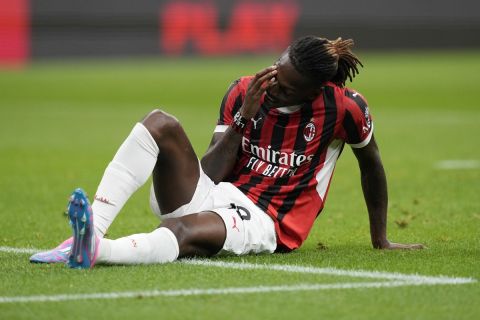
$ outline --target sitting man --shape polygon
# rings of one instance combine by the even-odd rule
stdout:
[[[74,235],[55,249],[32,256],[31,262],[67,262],[72,268],[89,268],[97,264],[146,264],[170,262],[182,257],[211,256],[223,251],[235,254],[286,252],[296,249],[305,241],[317,217],[323,209],[335,165],[345,143],[350,145],[358,161],[361,173],[361,183],[369,215],[372,246],[381,249],[423,248],[420,244],[401,244],[389,242],[386,233],[387,207],[387,187],[385,174],[373,133],[373,122],[365,99],[358,92],[345,88],[345,82],[355,76],[361,63],[351,50],[353,40],[330,40],[308,35],[294,41],[273,65],[262,70],[254,76],[243,77],[233,82],[222,101],[217,125],[209,148],[200,163],[182,127],[174,117],[162,111],[154,110],[135,126],[108,166],[100,183],[92,207],[81,189],[74,190],[68,208]],[[152,176],[151,208],[163,221],[154,232],[133,235],[115,240],[104,239],[104,234],[130,196]]]

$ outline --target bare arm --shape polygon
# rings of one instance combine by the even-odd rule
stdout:
[[[215,133],[211,141],[209,148],[201,161],[202,167],[205,173],[216,183],[223,181],[232,170],[237,160],[237,155],[242,139],[242,134],[237,132],[230,127],[225,132],[221,133]],[[245,119],[249,120],[256,115],[260,107],[260,100],[263,94],[268,87],[272,78],[276,75],[276,66],[270,66],[257,73],[249,85],[243,104],[239,111]]]
[[[216,183],[218,183],[224,180],[232,170],[237,159],[238,150],[243,136],[229,127],[225,133],[215,133],[212,138],[209,148],[201,160],[202,167],[205,173]]]
[[[373,135],[370,143],[366,146],[362,148],[354,148],[352,149],[358,161],[361,173],[361,183],[369,215],[371,240],[374,248],[381,249],[420,249],[424,247],[422,244],[406,244],[392,243],[388,241],[386,228],[387,222],[387,217],[388,197],[386,176],[380,156],[379,150]]]

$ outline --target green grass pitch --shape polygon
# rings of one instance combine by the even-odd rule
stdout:
[[[251,269],[244,270],[178,263],[150,266],[101,266],[89,271],[70,270],[62,265],[30,265],[27,254],[8,252],[5,248],[51,248],[69,236],[70,230],[64,212],[69,193],[78,185],[93,194],[107,164],[134,124],[153,108],[162,108],[179,117],[199,156],[206,150],[216,121],[220,101],[230,82],[240,76],[253,73],[273,61],[273,57],[254,58],[43,62],[34,64],[22,71],[0,71],[0,247],[0,319],[63,319],[68,318],[151,319],[374,319],[475,319],[480,312],[480,284],[403,286],[241,293],[206,293],[210,289],[308,285],[334,285],[373,280],[326,274],[297,273]],[[367,97],[375,122],[375,131],[388,177],[390,201],[389,206],[388,235],[391,241],[424,243],[429,248],[421,251],[381,251],[370,248],[367,214],[360,187],[358,167],[351,151],[347,147],[338,163],[326,205],[304,246],[291,254],[213,258],[217,261],[338,268],[344,270],[363,270],[480,279],[480,167],[480,110],[478,85],[480,81],[480,52],[360,53],[365,67],[351,86]],[[110,229],[108,236],[112,238],[151,230],[159,224],[148,207],[148,186],[144,186],[131,198]],[[6,297],[46,296],[147,291],[184,290],[203,289],[198,295],[145,296],[111,299],[79,299],[45,302],[4,302]],[[439,161],[462,160],[461,164],[469,167],[446,170],[438,168]]]

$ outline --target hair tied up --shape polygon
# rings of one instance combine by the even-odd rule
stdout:
[[[352,39],[348,39],[344,40],[340,37],[335,40],[328,40],[328,44],[329,44],[334,53],[338,54],[340,56],[351,50],[354,44],[354,42]]]
[[[347,79],[351,80],[359,73],[358,66],[363,66],[359,59],[351,50],[355,42],[351,39],[344,40],[340,37],[335,40],[327,40],[329,39],[313,36],[306,36],[296,40],[289,48],[289,58],[296,69],[302,74],[319,84],[330,81],[340,86],[344,86]]]

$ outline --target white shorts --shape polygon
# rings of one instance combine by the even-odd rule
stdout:
[[[227,182],[222,182],[216,185],[203,171],[200,165],[200,177],[195,191],[191,201],[170,213],[162,214],[160,210],[157,202],[152,184],[150,195],[150,204],[153,211],[160,219],[174,218],[205,211],[212,211],[216,213],[223,219],[227,231],[225,243],[222,250],[231,253],[238,255],[242,255],[252,253],[273,253],[277,247],[275,228],[273,221],[265,212],[255,205],[252,201],[233,185]]]

